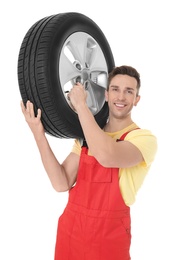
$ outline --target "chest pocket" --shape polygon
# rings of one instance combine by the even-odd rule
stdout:
[[[111,168],[106,168],[101,165],[96,161],[94,157],[90,157],[88,156],[81,166],[81,179],[87,182],[96,183],[111,183],[112,181],[112,173]]]

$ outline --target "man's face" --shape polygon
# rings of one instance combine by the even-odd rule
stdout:
[[[140,97],[140,96],[137,95],[137,82],[135,78],[127,75],[116,75],[111,81],[109,86],[109,90],[105,92],[106,101],[108,102],[109,108],[109,116],[113,116],[117,118],[122,118],[127,117],[130,113],[134,105],[135,107],[139,101]]]

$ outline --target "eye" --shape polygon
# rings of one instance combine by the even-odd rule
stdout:
[[[126,91],[128,94],[134,94],[134,89],[130,88],[127,88]]]
[[[112,91],[118,91],[118,88],[114,87],[113,86]]]

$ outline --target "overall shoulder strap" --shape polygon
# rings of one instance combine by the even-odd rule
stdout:
[[[82,148],[83,147],[89,148],[88,147],[86,140],[84,139],[82,144]]]
[[[140,129],[141,128],[136,128],[134,129],[126,132],[119,138],[121,139],[116,139],[116,142],[123,141],[128,133],[134,130]]]

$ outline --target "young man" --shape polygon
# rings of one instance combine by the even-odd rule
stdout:
[[[53,186],[56,191],[65,191],[69,190],[69,199],[63,214],[59,219],[55,252],[55,260],[111,260],[130,260],[131,229],[130,206],[134,203],[136,194],[142,183],[154,159],[157,148],[157,144],[156,137],[148,130],[139,128],[133,121],[131,117],[131,111],[139,102],[140,75],[135,69],[129,66],[120,66],[113,69],[109,76],[108,88],[105,94],[106,100],[109,106],[109,119],[103,130],[100,128],[96,122],[86,103],[86,92],[83,86],[79,83],[73,87],[69,94],[69,98],[78,115],[83,130],[87,145],[82,147],[78,140],[75,141],[72,151],[62,164],[59,163],[53,153],[47,140],[41,120],[41,110],[38,109],[37,117],[35,117],[32,103],[28,100],[26,107],[21,103],[22,111],[28,124],[31,129],[40,152],[43,164]]]

